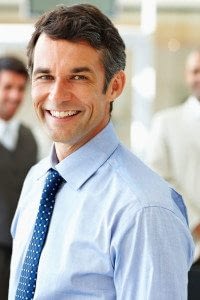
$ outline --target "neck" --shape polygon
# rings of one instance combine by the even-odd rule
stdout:
[[[57,157],[59,162],[66,158],[66,157],[70,155],[92,139],[101,131],[105,128],[109,121],[108,121],[103,128],[100,129],[96,131],[95,130],[93,134],[89,133],[84,137],[80,140],[74,143],[69,145],[70,144],[65,143],[55,142],[55,149]]]

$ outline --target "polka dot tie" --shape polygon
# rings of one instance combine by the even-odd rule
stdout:
[[[55,201],[55,197],[61,184],[64,180],[56,170],[50,169],[47,176],[41,198],[40,203],[39,210],[37,215],[36,222],[34,228],[33,233],[26,255],[23,265],[17,290],[15,299],[25,299],[29,300],[34,298],[34,295],[36,286],[37,272],[40,258],[43,247],[46,239],[51,218],[54,206]]]

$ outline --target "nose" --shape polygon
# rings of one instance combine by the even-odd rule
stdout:
[[[58,79],[54,81],[53,81],[51,86],[50,88],[49,95],[49,99],[50,101],[59,103],[63,102],[70,101],[72,97],[71,89],[70,88],[70,83],[66,80]]]
[[[24,91],[22,91],[18,89],[13,88],[13,89],[10,90],[9,95],[10,102],[16,103],[20,103],[22,100],[24,95]]]

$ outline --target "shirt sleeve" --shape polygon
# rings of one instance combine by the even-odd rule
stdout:
[[[120,236],[116,237],[113,243],[112,253],[115,257],[114,264],[114,278],[117,300],[169,300],[187,299],[187,275],[192,263],[193,255],[193,243],[188,229],[185,223],[178,218],[173,212],[164,208],[156,207],[149,207],[139,210],[133,219],[129,217],[120,227],[122,230]]]

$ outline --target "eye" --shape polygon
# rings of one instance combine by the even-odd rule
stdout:
[[[53,78],[53,76],[49,75],[40,75],[36,77],[36,80],[45,80],[43,81],[48,80],[52,80]]]
[[[75,75],[71,78],[74,80],[86,80],[87,79],[86,76],[82,75]]]
[[[8,91],[12,89],[12,85],[7,85],[4,87],[6,88],[4,89]]]
[[[42,74],[41,79],[46,80],[51,80],[52,78],[52,76],[50,75],[43,75]]]

